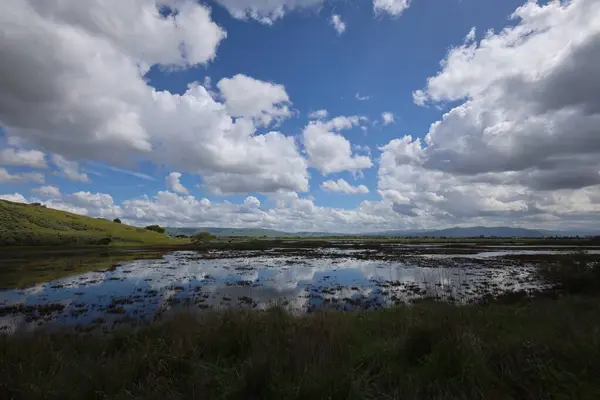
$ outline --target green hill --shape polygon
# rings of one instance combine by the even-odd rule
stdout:
[[[147,229],[135,227],[102,219],[89,217],[48,208],[41,205],[13,203],[8,201],[0,200],[0,246],[19,246],[24,245],[39,246],[68,245],[75,246],[100,244],[121,245],[172,245],[186,242]]]

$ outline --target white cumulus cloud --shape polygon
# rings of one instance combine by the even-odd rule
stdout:
[[[183,94],[153,89],[144,78],[151,66],[186,68],[207,63],[215,57],[218,45],[226,36],[225,31],[212,21],[209,9],[193,0],[164,1],[158,4],[171,6],[172,14],[161,15],[154,0],[67,2],[60,1],[32,2],[8,0],[0,17],[0,35],[6,39],[0,49],[0,121],[9,139],[18,139],[29,146],[54,154],[53,159],[66,177],[81,181],[89,179],[68,160],[101,161],[124,170],[135,162],[149,161],[172,169],[201,175],[210,190],[223,193],[247,191],[308,190],[307,165],[292,138],[277,130],[258,136],[257,128],[291,116],[289,98],[283,86],[239,75],[221,80],[217,85],[220,91],[216,96],[198,83],[191,83]],[[222,102],[214,98],[222,95]]]
[[[52,154],[51,158],[52,162],[60,172],[60,175],[68,179],[73,181],[84,182],[89,182],[89,178],[87,174],[80,171],[79,168],[79,164],[76,162],[67,160],[66,158],[60,155],[56,154]]]
[[[0,184],[21,184],[30,182],[37,183],[44,183],[44,175],[40,173],[36,172],[27,172],[11,173],[4,168],[0,168]]]
[[[341,179],[335,180],[329,180],[322,183],[321,186],[324,190],[334,192],[340,192],[348,194],[364,194],[369,193],[369,189],[364,185],[353,186],[343,179],[339,178]]]
[[[391,124],[395,122],[395,115],[391,112],[383,112],[381,115],[383,125],[385,126]]]
[[[337,14],[333,14],[331,17],[330,22],[336,31],[338,35],[340,35],[344,33],[346,29],[346,23],[342,21],[341,16]]]
[[[270,25],[282,18],[287,14],[295,10],[318,9],[323,5],[324,0],[215,0],[220,4],[226,8],[233,17],[241,20],[252,19],[264,24]],[[410,5],[410,0],[373,0],[373,8],[376,14],[386,13],[392,16],[400,16]]]
[[[13,202],[18,203],[28,204],[29,202],[24,196],[19,193],[15,193],[13,194],[4,194],[0,195],[0,200],[4,200]]]
[[[373,0],[373,7],[376,14],[386,13],[391,16],[396,17],[400,16],[411,4],[411,0]]]
[[[181,173],[177,172],[171,172],[165,179],[168,188],[173,191],[179,193],[183,194],[187,194],[188,190],[181,184],[180,179],[182,175]]]
[[[152,150],[151,141],[140,109],[153,95],[142,78],[150,66],[156,64],[180,67],[208,62],[215,56],[218,43],[225,37],[224,31],[211,21],[208,9],[191,0],[162,2],[177,10],[177,15],[161,16],[155,0],[92,0],[84,2],[6,0],[0,18],[0,33],[4,39],[0,52],[0,122],[6,129],[9,136],[20,136],[26,138],[47,150],[71,158],[86,156],[90,158],[117,158],[132,150],[146,152]]]
[[[328,111],[325,109],[321,109],[319,110],[313,111],[309,113],[309,119],[323,119],[327,118],[328,114]]]
[[[321,5],[324,0],[217,0],[220,4],[224,6],[234,18],[241,19],[253,19],[265,24],[272,24],[277,20],[281,18],[287,13],[296,9],[304,9]]]
[[[241,74],[238,74],[231,78],[224,78],[217,83],[217,86],[223,96],[227,110],[232,117],[243,117],[252,118],[262,125],[268,125],[274,120],[280,120],[291,116],[291,112],[288,107],[291,103],[288,95],[283,85],[257,80]]]
[[[254,209],[255,208],[259,208],[260,206],[260,202],[256,197],[252,196],[248,196],[244,201],[244,206]]]
[[[600,3],[593,0],[572,0],[568,2],[551,1],[546,4],[527,2],[512,14],[513,24],[498,32],[488,31],[480,41],[475,41],[475,30],[470,31],[463,42],[450,50],[436,75],[429,78],[425,87],[413,93],[416,104],[459,102],[438,121],[433,123],[423,140],[409,136],[394,140],[382,148],[378,187],[382,196],[393,203],[395,212],[411,217],[435,217],[449,224],[467,221],[518,221],[522,223],[546,223],[553,220],[582,220],[600,209],[600,105],[597,94],[600,89],[600,27]]]
[[[325,175],[337,172],[348,171],[355,172],[374,166],[369,156],[353,154],[350,142],[338,132],[341,130],[351,128],[360,124],[361,120],[358,116],[345,117],[343,116],[334,118],[326,122],[322,121],[312,121],[304,128],[303,133],[304,146],[309,157],[310,165],[319,170]]]
[[[425,139],[426,167],[464,174],[515,172],[512,180],[535,189],[576,188],[600,183],[599,170],[600,137],[597,128],[600,123],[600,103],[597,94],[600,89],[600,70],[595,67],[600,60],[600,3],[592,0],[573,0],[565,3],[553,1],[545,5],[529,2],[516,10],[513,17],[518,23],[497,33],[489,32],[480,42],[466,43],[452,49],[442,64],[443,68],[437,75],[429,78],[423,93],[430,102],[461,101],[462,103],[446,113],[441,120],[432,125]],[[560,171],[570,171],[568,180]]]
[[[0,165],[7,166],[13,166],[37,168],[45,168],[47,167],[44,153],[36,150],[27,150],[12,148],[0,149]]]
[[[42,196],[46,198],[53,199],[59,199],[61,198],[61,194],[60,190],[57,186],[47,185],[46,186],[42,186],[37,188],[32,189],[32,192]]]
[[[112,219],[124,216],[120,206],[114,203],[113,197],[109,194],[101,193],[96,193],[80,191],[67,196],[64,202],[64,209],[68,211],[70,209],[84,209],[86,210],[85,214],[91,216]]]

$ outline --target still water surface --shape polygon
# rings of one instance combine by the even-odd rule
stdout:
[[[182,307],[198,310],[243,307],[263,309],[275,304],[281,305],[293,312],[309,312],[319,308],[342,310],[379,308],[430,296],[463,303],[476,300],[484,295],[539,288],[534,266],[473,262],[445,262],[443,266],[424,266],[417,263],[366,259],[354,257],[362,250],[333,248],[316,250],[309,256],[277,254],[257,254],[257,252],[211,253],[209,257],[188,251],[173,252],[157,260],[139,260],[126,263],[111,271],[92,272],[44,283],[27,289],[0,291],[0,330],[13,331],[67,325],[93,325],[107,329],[120,322],[151,321],[157,316]],[[505,255],[511,252],[500,251],[493,254]]]

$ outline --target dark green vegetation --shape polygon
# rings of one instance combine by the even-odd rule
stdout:
[[[216,236],[208,232],[199,232],[194,235],[191,239],[193,243],[197,244],[210,242],[216,238]]]
[[[161,227],[158,225],[148,225],[150,226],[146,226],[145,229],[156,232],[162,234],[166,233],[165,232],[165,228]]]
[[[186,243],[185,240],[175,239],[157,232],[102,219],[88,217],[52,209],[39,205],[27,205],[0,200],[0,246],[53,246],[57,245],[66,246],[106,245],[145,246],[162,246]]]
[[[43,333],[0,338],[0,398],[32,398],[80,399],[85,398],[145,398],[168,399],[209,398],[232,399],[485,399],[600,398],[600,304],[596,298],[567,297],[556,300],[542,299],[510,306],[498,304],[458,307],[432,302],[366,313],[323,313],[294,317],[277,308],[264,312],[236,311],[177,316],[157,325],[119,331],[105,337]]]

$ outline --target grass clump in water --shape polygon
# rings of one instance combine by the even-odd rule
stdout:
[[[556,288],[571,294],[595,294],[600,292],[600,262],[594,257],[590,257],[587,252],[583,251],[576,251],[567,256],[560,258],[558,262],[542,264],[539,268],[539,274],[542,279]]]
[[[455,306],[438,303],[426,303],[366,313],[324,313],[295,317],[278,308],[266,312],[246,311],[180,315],[156,325],[121,330],[103,337],[65,334],[36,334],[0,338],[0,398],[105,398],[304,399],[449,398],[480,399],[600,398],[600,380],[598,334],[600,330],[600,305],[596,299],[565,297],[554,301],[543,299],[519,305]]]

